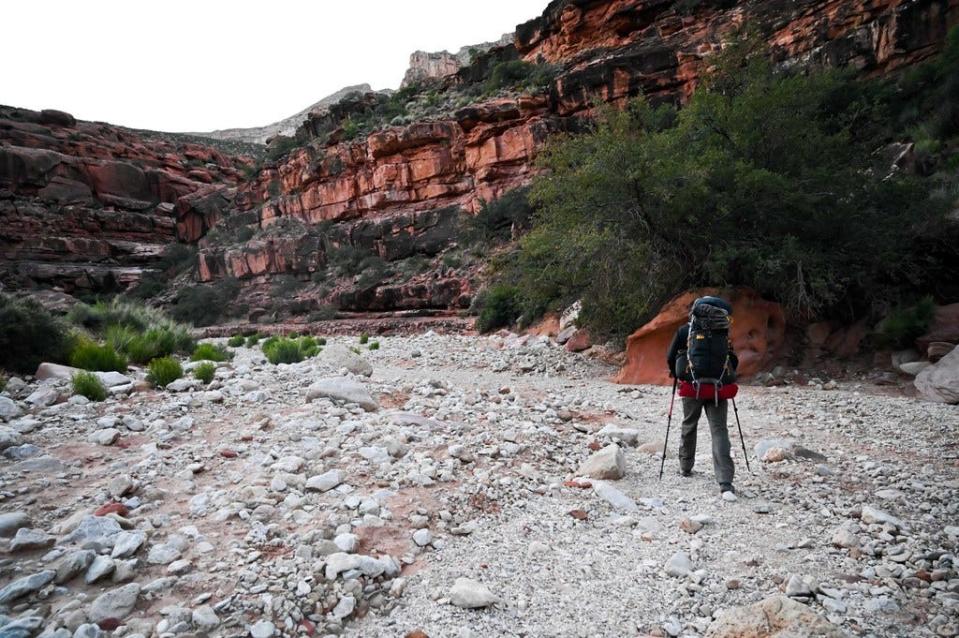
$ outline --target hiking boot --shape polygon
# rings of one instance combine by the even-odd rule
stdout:
[[[690,470],[681,469],[680,473],[682,477],[691,477],[693,476],[693,472],[690,468]]]
[[[732,492],[734,495],[736,491],[732,483],[720,483],[720,489],[721,493]]]

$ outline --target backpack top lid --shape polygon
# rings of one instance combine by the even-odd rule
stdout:
[[[722,309],[729,315],[733,315],[733,309],[730,303],[720,297],[712,296],[705,296],[696,299],[693,304],[692,308],[694,309],[701,304],[711,305]]]

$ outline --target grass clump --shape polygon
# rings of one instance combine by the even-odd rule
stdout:
[[[82,371],[73,375],[72,380],[72,387],[75,394],[83,396],[92,401],[101,401],[105,400],[107,396],[107,392],[104,386],[98,377],[93,372]]]
[[[252,347],[259,343],[263,336],[259,333],[255,333],[245,338],[245,343],[246,347]]]
[[[381,344],[377,341],[372,341],[374,342],[369,343],[368,348],[370,350],[379,350]]]
[[[364,333],[362,333],[359,338],[359,342],[362,346],[363,345],[367,344],[370,338],[368,334]]]
[[[0,295],[0,368],[22,373],[33,373],[39,364],[45,361],[59,363],[66,362],[73,343],[67,324],[56,318],[39,304],[30,299],[17,299],[9,295]]]
[[[210,343],[199,343],[191,355],[191,361],[208,361],[221,362],[232,358],[232,353],[225,348],[224,346]]]
[[[178,360],[172,357],[163,357],[152,360],[149,364],[148,371],[147,380],[156,387],[164,388],[170,383],[183,376],[183,372],[182,367]]]
[[[230,347],[234,347],[234,348],[243,346],[246,342],[246,338],[242,335],[232,335],[226,344]]]
[[[209,362],[205,362],[193,369],[193,376],[205,384],[209,384],[213,379],[215,374],[216,366],[214,363]]]
[[[275,365],[282,363],[296,363],[304,360],[304,355],[301,349],[299,341],[284,337],[272,337],[263,343],[262,349],[269,362]]]
[[[99,344],[88,339],[81,339],[71,352],[69,359],[70,366],[92,371],[110,371],[125,372],[127,368],[127,359],[108,344]]]
[[[268,360],[275,365],[281,363],[296,363],[319,353],[325,343],[325,339],[317,339],[311,336],[306,336],[295,338],[273,336],[264,341],[261,347]]]

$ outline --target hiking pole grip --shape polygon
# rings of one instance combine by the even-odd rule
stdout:
[[[678,382],[678,378],[674,377],[669,410],[668,415],[666,436],[664,442],[664,447],[661,462],[661,466],[659,476],[659,480],[661,480],[663,475],[666,456],[666,452],[668,447],[668,440],[672,417],[676,390]]]
[[[735,417],[737,422],[737,426],[740,435],[742,448],[744,453],[744,459],[746,463],[747,469],[752,475],[752,471],[749,464],[748,455],[745,444],[742,430],[740,420],[738,414],[738,409],[734,398],[732,398],[732,403],[734,410]]]

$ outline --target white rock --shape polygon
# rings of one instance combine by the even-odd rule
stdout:
[[[624,512],[635,512],[638,508],[635,502],[625,494],[605,481],[593,481],[592,486],[595,493],[610,504],[614,509]]]
[[[611,444],[593,454],[579,467],[577,474],[583,476],[596,479],[613,480],[622,478],[625,473],[625,456],[617,444]]]
[[[89,618],[93,623],[98,623],[108,619],[115,619],[122,620],[132,612],[140,595],[141,588],[139,584],[133,583],[105,592],[95,599],[88,613]]]
[[[674,577],[684,577],[692,573],[692,565],[690,560],[686,553],[679,551],[674,554],[667,562],[665,566],[665,570],[668,575]]]
[[[18,405],[11,399],[4,396],[0,396],[0,420],[9,421],[20,416],[23,412]]]
[[[427,529],[423,528],[415,531],[412,537],[415,544],[420,547],[425,547],[431,544],[433,539],[431,532]]]
[[[924,398],[934,401],[952,404],[959,403],[959,348],[954,348],[950,353],[946,355],[936,363],[919,372],[914,381],[916,387]]]
[[[905,524],[899,519],[882,510],[870,505],[864,505],[861,510],[861,519],[864,523],[871,524],[889,524],[898,529],[904,528]]]
[[[373,399],[365,385],[351,379],[343,377],[332,377],[319,380],[310,386],[307,392],[306,401],[310,402],[323,397],[356,404],[368,411],[376,411],[379,407],[378,403]]]
[[[488,588],[487,586],[477,581],[467,578],[457,578],[450,592],[450,600],[453,605],[462,608],[480,608],[489,606],[495,603],[499,600]]]
[[[338,469],[334,469],[308,479],[305,486],[307,490],[326,492],[336,487],[341,484],[345,477],[344,472]]]
[[[260,620],[250,627],[250,633],[253,638],[270,638],[274,635],[276,628],[272,622],[265,620]]]
[[[353,596],[344,596],[339,599],[337,604],[331,612],[332,617],[338,620],[341,620],[351,615],[355,609],[356,601]]]

